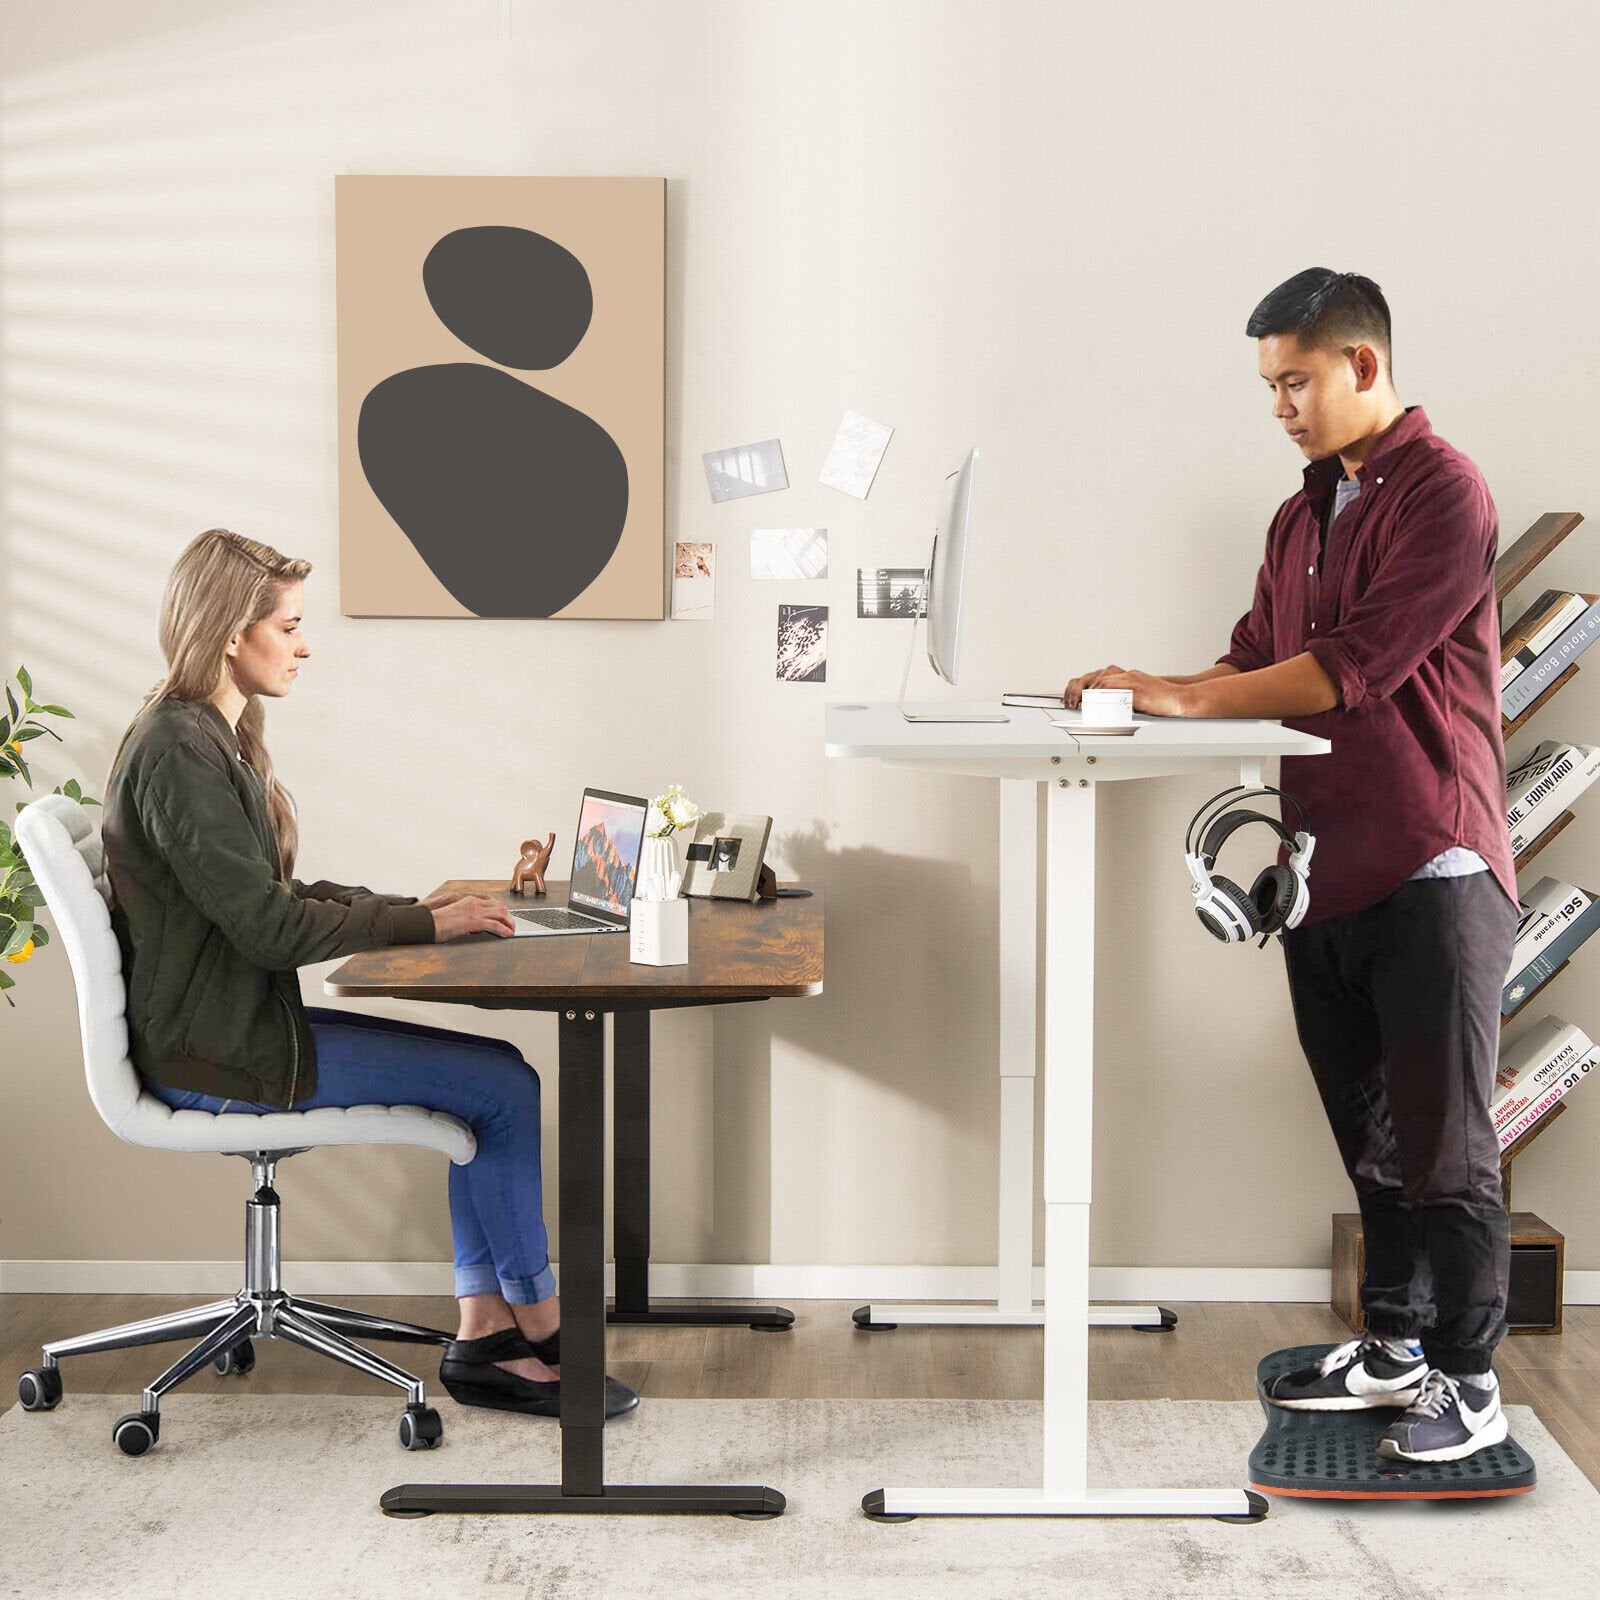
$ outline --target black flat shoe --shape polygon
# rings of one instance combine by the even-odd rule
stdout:
[[[524,1358],[530,1355],[548,1366],[557,1367],[560,1362],[560,1329],[540,1340],[528,1340],[514,1327],[472,1340],[453,1339],[446,1348],[446,1358],[470,1364],[492,1364],[499,1361]]]
[[[447,1347],[440,1366],[440,1381],[456,1403],[559,1418],[561,1383],[525,1379],[494,1364],[499,1361],[536,1357],[545,1361],[539,1347],[549,1348],[550,1339],[533,1345],[513,1329],[475,1340],[455,1340]],[[608,1420],[637,1408],[640,1399],[636,1392],[608,1375],[605,1380],[604,1415]]]

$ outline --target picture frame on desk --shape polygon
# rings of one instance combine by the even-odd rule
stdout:
[[[710,811],[702,813],[689,850],[682,889],[687,896],[755,901],[773,818],[757,814],[732,814]]]

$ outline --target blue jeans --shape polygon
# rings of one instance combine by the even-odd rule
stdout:
[[[517,1049],[508,1042],[416,1024],[322,1008],[307,1008],[318,1057],[317,1091],[294,1110],[365,1105],[414,1105],[451,1114],[469,1126],[477,1139],[476,1157],[465,1166],[450,1165],[449,1186],[456,1297],[499,1293],[511,1305],[545,1300],[556,1292],[542,1210],[540,1081]],[[280,1108],[146,1083],[150,1092],[172,1108],[224,1112],[271,1112]]]

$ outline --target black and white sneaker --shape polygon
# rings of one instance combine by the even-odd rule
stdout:
[[[1336,1347],[1318,1363],[1272,1378],[1264,1389],[1267,1401],[1281,1408],[1320,1411],[1340,1411],[1384,1407],[1408,1408],[1418,1399],[1428,1368],[1419,1348],[1403,1342],[1366,1337]]]
[[[1402,1417],[1388,1427],[1377,1441],[1377,1453],[1386,1459],[1425,1463],[1459,1460],[1507,1438],[1508,1426],[1502,1409],[1498,1381],[1492,1372],[1483,1375],[1483,1382],[1454,1378],[1434,1368],[1427,1373],[1420,1394]]]

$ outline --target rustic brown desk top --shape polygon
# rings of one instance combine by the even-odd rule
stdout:
[[[817,995],[823,988],[824,926],[822,894],[818,891],[808,898],[748,903],[689,899],[689,964],[658,968],[630,963],[627,934],[517,938],[485,934],[441,944],[395,946],[363,952],[349,959],[325,979],[331,994],[533,1005],[579,999],[649,1005],[653,1001],[718,1001]],[[548,897],[513,896],[502,880],[450,880],[438,890],[486,893],[515,908],[566,905],[566,883],[550,882]]]

